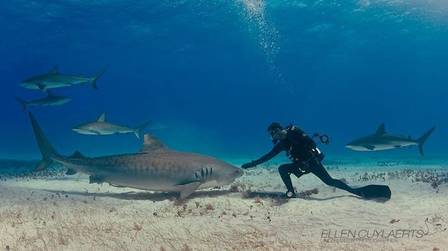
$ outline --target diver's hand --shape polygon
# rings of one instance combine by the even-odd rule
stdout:
[[[256,165],[253,161],[242,165],[242,168],[245,169],[251,168],[256,166]]]

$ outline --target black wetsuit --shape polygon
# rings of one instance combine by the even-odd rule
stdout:
[[[290,176],[291,173],[297,176],[298,178],[307,173],[313,173],[326,184],[359,195],[359,192],[346,184],[340,180],[332,178],[325,169],[321,162],[323,158],[319,150],[317,150],[316,145],[312,139],[301,130],[298,128],[290,125],[287,129],[287,134],[286,138],[277,142],[271,151],[257,160],[253,161],[250,165],[255,166],[265,162],[271,159],[283,151],[287,151],[287,155],[292,161],[292,163],[280,165],[278,169],[281,177],[288,190],[289,191],[294,192]]]

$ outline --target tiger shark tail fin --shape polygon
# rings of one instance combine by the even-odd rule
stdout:
[[[38,171],[44,170],[51,166],[53,162],[53,158],[57,156],[58,156],[58,154],[47,139],[44,133],[40,127],[37,121],[34,117],[32,113],[29,113],[29,117],[31,122],[35,137],[38,146],[43,158],[41,162],[40,162],[35,170]]]

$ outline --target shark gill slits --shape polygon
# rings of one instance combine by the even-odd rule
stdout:
[[[201,171],[201,178],[204,178],[205,177],[204,172],[204,168],[202,168]]]
[[[198,179],[199,179],[199,176],[197,172],[193,173],[195,174],[195,178]]]

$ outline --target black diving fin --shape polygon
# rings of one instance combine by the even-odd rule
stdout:
[[[368,185],[363,187],[357,188],[354,189],[354,193],[363,198],[368,199],[378,199],[389,200],[391,197],[391,191],[389,187],[385,185]]]

